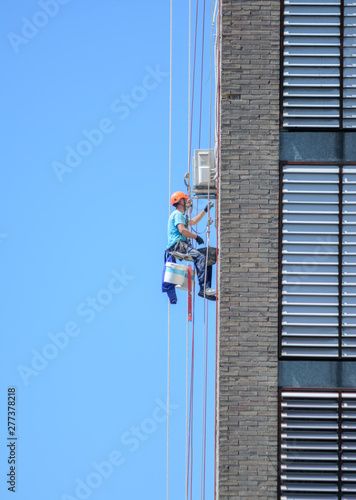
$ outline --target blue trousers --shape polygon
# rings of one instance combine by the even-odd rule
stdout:
[[[199,284],[201,288],[204,288],[205,279],[206,257],[196,249],[189,244],[185,242],[179,242],[176,249],[179,252],[191,255],[193,259],[195,266],[196,271]],[[206,288],[211,288],[212,274],[212,266],[207,266],[206,281]]]

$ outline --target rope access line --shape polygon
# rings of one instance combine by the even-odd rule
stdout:
[[[204,46],[205,26],[205,0],[204,0],[203,9],[203,20],[202,41],[202,46],[201,67],[201,79],[200,100],[200,109],[199,130],[199,148],[200,150],[201,138],[201,132],[202,112],[202,105],[203,85],[203,79],[204,59]]]
[[[202,429],[202,443],[201,466],[201,500],[205,500],[206,468],[206,426],[207,404],[207,374],[208,352],[208,304],[206,304],[206,299],[204,299],[204,319],[203,323],[204,339],[203,387]],[[203,90],[204,55],[204,44],[205,22],[205,0],[204,0],[203,11],[202,51],[201,66],[200,106],[199,131],[199,148],[200,150],[201,138],[202,106]],[[209,148],[210,150],[211,138],[211,89],[212,79],[211,54],[212,52],[210,48],[210,84],[209,107]],[[207,239],[206,256],[205,279],[204,290],[206,286],[207,266],[208,262],[210,233],[209,219],[210,211],[208,211]],[[208,185],[208,204],[210,201],[210,182]],[[210,47],[212,46],[213,22],[212,22]],[[213,19],[213,11],[210,12]]]
[[[195,283],[194,281],[193,292],[193,307],[192,330],[192,350],[191,354],[192,358],[191,363],[191,374],[190,407],[190,417],[189,421],[190,429],[189,427],[190,445],[190,457],[187,458],[190,459],[190,500],[192,500],[193,476],[193,426],[194,418],[193,420],[194,408],[194,372],[195,350],[195,288]],[[198,202],[196,208],[196,215],[198,215]],[[192,212],[192,206],[191,209]]]
[[[203,357],[204,361],[203,366],[203,397],[202,420],[202,444],[201,467],[201,500],[205,500],[205,470],[206,438],[206,412],[207,390],[207,340],[208,326],[207,322],[208,308],[207,300],[204,298],[203,326],[204,348],[204,353]],[[207,269],[208,265],[209,243],[210,233],[209,218],[209,214],[210,210],[208,210],[208,223],[206,232],[207,232],[206,260],[205,265],[205,273],[204,290],[206,287]],[[210,188],[208,184],[208,204],[210,201]]]
[[[202,464],[202,492],[201,496],[203,500],[205,500],[206,472],[206,444],[207,410],[207,376],[208,354],[208,341],[209,309],[209,305],[207,302],[206,317],[205,344],[204,373],[204,408],[203,427]],[[215,9],[213,4],[215,0],[211,0],[211,22],[210,45],[210,78],[209,101],[209,149],[211,149],[211,140],[212,118],[212,80],[213,82],[212,74],[212,55],[213,39],[214,21],[216,10],[218,0],[216,0]],[[209,252],[210,234],[210,226],[208,226],[207,235],[207,256]],[[208,184],[208,204],[210,201],[210,184]],[[205,317],[205,309],[204,311],[204,319]]]
[[[188,433],[188,408],[189,386],[189,319],[187,315],[186,338],[186,461],[185,465],[186,469],[186,500],[188,500],[189,477],[188,464],[188,448],[189,444]],[[190,140],[190,101],[191,97],[190,93],[191,75],[191,0],[189,0],[189,8],[188,25],[189,29],[188,48],[188,125],[187,129],[188,133],[188,181],[190,187],[190,155],[191,151]],[[190,297],[186,298],[189,302]],[[190,191],[189,194],[190,197]]]
[[[194,284],[193,293],[193,307],[192,330],[192,347],[191,354],[192,358],[191,365],[190,396],[189,408],[188,437],[188,446],[187,469],[186,475],[187,479],[186,492],[186,498],[188,499],[188,495],[190,492],[190,499],[192,500],[193,458],[193,405],[194,383],[194,344],[195,322],[195,286]],[[198,19],[199,5],[199,0],[197,0],[196,7],[195,37],[194,44],[193,75],[190,120],[189,126],[190,128],[188,139],[188,164],[189,182],[190,180],[191,150],[192,138],[192,133],[194,110],[195,76],[197,37]],[[190,81],[191,77],[190,73],[191,61],[191,15],[190,13],[189,34],[189,90],[190,88]]]
[[[204,298],[204,319],[203,323],[204,339],[204,357],[203,380],[203,397],[202,420],[202,445],[201,468],[201,500],[205,500],[206,470],[206,434],[207,412],[207,386],[208,352],[208,305]],[[186,500],[190,492],[190,500],[192,500],[193,466],[193,420],[194,386],[194,343],[195,297],[194,295],[193,316],[192,349],[191,376],[190,395],[189,421],[188,440],[188,456],[186,459],[187,470],[186,475],[187,482],[186,487]],[[191,145],[193,124],[194,108],[195,73],[196,61],[197,33],[199,5],[199,1],[197,0],[194,52],[193,83],[191,112],[190,121],[190,134],[188,134],[189,174],[188,178],[190,178]],[[203,13],[202,48],[200,98],[199,127],[199,150],[201,145],[203,92],[204,56],[205,11],[205,0],[204,0]],[[213,11],[213,0],[212,0],[211,13],[210,68],[210,84],[209,107],[209,150],[211,145],[211,119],[212,107],[211,103],[212,91],[212,53],[213,21],[214,16]],[[208,218],[207,235],[207,250],[204,289],[206,288],[207,265],[208,259],[210,240],[210,233],[209,220]],[[208,204],[210,201],[210,185],[208,185]],[[190,63],[189,65],[189,85],[190,83]],[[189,55],[192,53],[189,48]],[[191,36],[189,28],[189,38]],[[190,29],[191,23],[188,24]]]
[[[193,310],[192,333],[192,340],[191,359],[190,382],[190,390],[189,413],[188,450],[188,455],[187,468],[188,478],[186,487],[186,491],[187,499],[190,492],[190,499],[192,500],[193,468],[193,412],[194,390],[194,370],[195,348],[195,283],[193,289]]]
[[[215,351],[215,404],[214,455],[214,500],[216,500],[218,493],[217,493],[219,486],[217,472],[219,468],[219,459],[217,455],[218,441],[218,436],[217,438],[219,424],[218,419],[218,400],[219,378],[219,367],[218,360],[219,354],[218,321],[218,315],[216,311]],[[215,110],[215,114],[217,135],[217,160],[216,164],[217,172],[217,190],[219,193],[219,179],[220,157],[219,151],[220,141],[219,133],[220,127],[220,78],[216,77],[216,97],[217,105]],[[218,12],[217,19],[217,67],[219,72],[220,66],[220,53],[221,49],[220,45],[221,29],[221,19],[220,10],[221,8],[219,0],[216,0],[213,19],[215,19],[216,12]],[[219,240],[219,218],[217,218],[217,256],[218,258]],[[218,270],[219,262],[217,259],[216,272],[216,276],[218,279]]]
[[[189,172],[190,174],[191,154],[192,132],[193,117],[194,105],[194,98],[195,80],[195,76],[196,56],[196,52],[197,34],[198,20],[198,16],[199,0],[197,0],[196,11],[195,37],[194,48],[193,72],[192,93],[191,114],[190,132],[189,149]]]
[[[214,10],[213,0],[211,0],[211,19],[210,50],[210,79],[209,100],[209,149],[211,149],[211,142],[212,112],[212,82],[213,78],[212,77],[212,53],[213,39],[214,19],[214,15],[213,8]]]
[[[193,288],[192,324],[191,341],[191,349],[189,353],[189,320],[187,316],[186,333],[186,437],[185,441],[186,457],[186,500],[193,500],[193,470],[194,458],[193,454],[194,448],[193,430],[194,414],[194,378],[195,348],[195,282]],[[192,9],[191,0],[189,0],[189,44],[188,81],[188,183],[188,196],[191,197],[190,182],[190,170],[191,162],[195,88],[195,76],[197,53],[197,44],[199,13],[199,0],[196,3],[196,11],[194,45],[193,76],[191,70],[192,49],[191,44],[192,36],[191,32],[192,26]],[[208,350],[208,344],[209,338],[208,333],[209,307],[204,297],[203,339],[204,337],[203,390],[202,430],[201,477],[201,500],[205,500],[206,474],[207,415]],[[172,141],[172,87],[173,45],[172,41],[173,25],[173,0],[170,0],[170,74],[169,119],[169,197],[171,193]],[[167,390],[167,500],[169,500],[169,432],[170,368],[170,304],[168,304],[168,315]],[[202,128],[203,98],[204,54],[205,32],[206,0],[204,0],[203,11],[202,32],[201,67],[199,126],[199,150],[201,144]],[[209,107],[209,150],[211,145],[212,101],[212,46],[214,21],[218,0],[216,0],[214,12],[213,7],[214,0],[211,0],[211,29],[210,52],[210,84]],[[206,261],[204,288],[206,288],[207,270],[210,242],[210,210],[208,210]],[[208,204],[210,201],[210,187],[208,183]],[[191,218],[192,206],[190,206],[188,213]],[[189,354],[191,354],[190,372],[189,371]],[[172,208],[169,203],[169,215]],[[196,207],[198,216],[198,200]]]
[[[207,387],[207,314],[208,306],[206,303],[206,299],[204,299],[204,320],[203,324],[204,338],[204,357],[203,372],[203,397],[202,420],[202,444],[201,467],[201,499],[204,500],[205,498],[205,462],[206,440],[206,409]],[[207,254],[205,276],[206,276],[207,269],[209,236],[207,236]]]
[[[201,469],[201,500],[205,500],[205,491],[206,453],[206,426],[207,404],[207,375],[208,353],[208,315],[209,307],[205,298],[204,301],[204,321],[203,325],[204,337],[204,356],[203,379],[203,394],[202,427],[202,446]],[[208,210],[207,240],[206,253],[205,276],[204,290],[205,288],[209,255],[210,237],[210,216],[210,210]],[[210,201],[210,184],[208,184],[208,204]]]
[[[173,21],[173,0],[171,0],[170,5],[170,84],[169,107],[169,201],[171,194],[171,180],[172,158],[172,62],[173,58],[172,43]],[[167,352],[167,484],[166,488],[167,490],[167,500],[169,500],[169,422],[170,394],[170,303],[168,300],[168,329]],[[169,216],[171,208],[170,203],[169,204]]]

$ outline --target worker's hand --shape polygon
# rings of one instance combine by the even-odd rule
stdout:
[[[203,237],[202,239],[199,235],[196,237],[197,244],[200,245],[204,243]]]
[[[207,205],[204,210],[206,211],[204,212],[208,212],[214,205],[214,203],[210,201]]]

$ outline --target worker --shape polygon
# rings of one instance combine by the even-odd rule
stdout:
[[[181,253],[190,255],[194,262],[200,289],[198,293],[199,297],[204,297],[210,300],[216,300],[216,291],[211,288],[212,272],[212,266],[206,266],[206,256],[190,244],[190,239],[195,239],[200,246],[205,241],[198,235],[192,232],[188,228],[188,223],[190,226],[198,224],[209,210],[214,206],[214,202],[209,202],[204,209],[198,215],[191,219],[184,216],[187,206],[188,196],[180,190],[171,195],[171,204],[176,208],[169,217],[168,226],[168,241],[167,252],[177,251]]]

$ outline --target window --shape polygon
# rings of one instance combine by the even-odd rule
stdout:
[[[281,357],[310,358],[356,358],[356,165],[341,165],[284,164],[282,168],[282,213],[281,236],[281,297],[280,320]]]
[[[280,396],[280,437],[279,458],[280,500],[339,500],[356,500],[356,391],[335,390],[325,391],[282,390]]]
[[[284,0],[283,22],[284,26],[283,41],[283,127],[356,128],[356,0]]]

